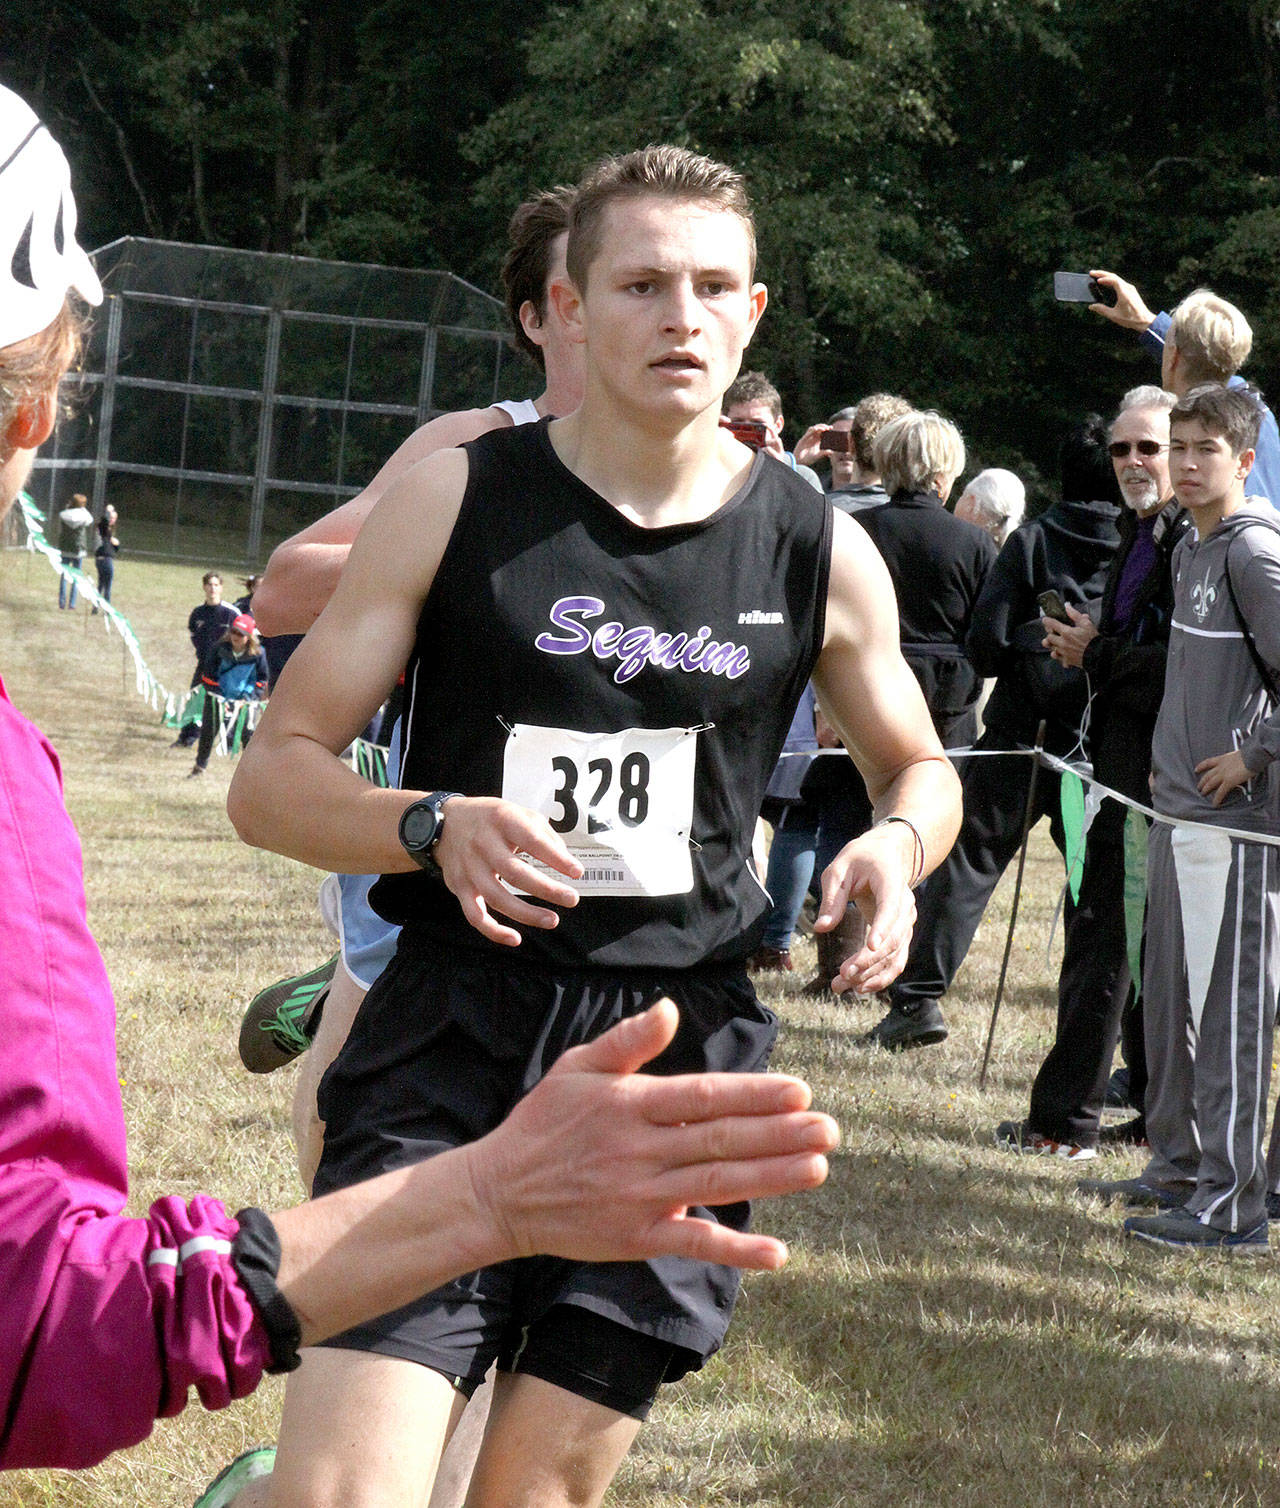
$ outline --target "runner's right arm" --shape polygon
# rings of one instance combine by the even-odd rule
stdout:
[[[324,869],[347,873],[411,872],[415,866],[398,840],[399,817],[426,792],[375,787],[338,758],[389,693],[413,652],[418,619],[459,512],[467,480],[467,453],[448,449],[420,463],[390,489],[362,529],[331,600],[290,660],[233,778],[227,805],[232,821],[243,840]],[[492,941],[517,946],[521,935],[495,918],[496,911],[518,923],[547,928],[558,925],[558,913],[510,894],[503,879],[539,900],[566,907],[577,904],[577,891],[542,874],[517,856],[525,852],[575,880],[583,871],[544,816],[493,796],[451,800],[436,858],[468,921]]]

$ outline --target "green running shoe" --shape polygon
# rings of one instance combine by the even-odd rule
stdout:
[[[270,1475],[273,1469],[276,1452],[275,1446],[252,1449],[238,1457],[219,1474],[196,1500],[192,1508],[229,1508],[244,1487],[250,1482]]]
[[[252,1073],[269,1073],[291,1061],[310,1048],[340,956],[336,954],[323,964],[306,973],[278,980],[261,991],[250,1002],[243,1019],[239,1039],[239,1053],[244,1066]]]

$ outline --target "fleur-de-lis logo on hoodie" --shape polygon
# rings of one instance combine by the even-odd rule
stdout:
[[[1207,569],[1203,580],[1194,584],[1191,593],[1191,602],[1198,621],[1202,623],[1208,615],[1217,597],[1216,587],[1209,580],[1209,570]]]

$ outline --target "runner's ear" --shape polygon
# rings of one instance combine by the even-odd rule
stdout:
[[[565,276],[554,278],[548,285],[547,296],[556,314],[566,328],[568,338],[576,342],[586,341],[582,318],[582,297],[574,284]]]

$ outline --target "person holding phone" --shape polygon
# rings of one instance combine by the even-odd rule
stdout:
[[[1233,388],[1250,386],[1239,374],[1252,349],[1253,335],[1247,318],[1237,307],[1205,288],[1196,289],[1179,303],[1172,313],[1152,314],[1135,285],[1112,272],[1097,268],[1088,275],[1104,296],[1089,304],[1090,311],[1123,328],[1138,332],[1142,345],[1161,361],[1161,387],[1179,397],[1199,385],[1213,381]],[[1261,406],[1261,424],[1252,471],[1246,481],[1246,495],[1263,496],[1280,509],[1280,434],[1275,415],[1254,389]]]
[[[762,450],[789,467],[817,490],[822,491],[822,484],[816,472],[785,449],[781,438],[785,423],[779,391],[762,372],[748,371],[740,374],[724,395],[722,423],[751,449]]]
[[[809,426],[793,449],[797,461],[815,468],[819,461],[828,461],[830,469],[829,489],[847,484],[853,474],[853,444],[850,437],[854,407],[848,406],[839,409],[825,421]]]
[[[1173,598],[1171,555],[1191,523],[1174,495],[1169,470],[1169,412],[1175,401],[1171,393],[1148,385],[1127,392],[1110,429],[1109,452],[1126,508],[1120,520],[1120,545],[1108,574],[1096,621],[1067,602],[1067,624],[1044,617],[1044,645],[1061,665],[1085,669],[1093,692],[1090,717],[1090,751],[1095,779],[1138,802],[1147,803],[1152,738],[1163,692]],[[1131,987],[1125,919],[1124,806],[1104,800],[1088,831],[1077,909],[1066,930],[1058,990],[1056,1037],[1033,1082],[1026,1117],[1001,1123],[995,1130],[996,1143],[1010,1150],[1079,1158],[1110,1142],[1139,1143],[1146,1137],[1142,1109],[1146,1078],[1141,1001]],[[1121,1035],[1130,1075],[1129,1100],[1140,1114],[1119,1126],[1102,1128],[1101,1119],[1116,1042]]]

